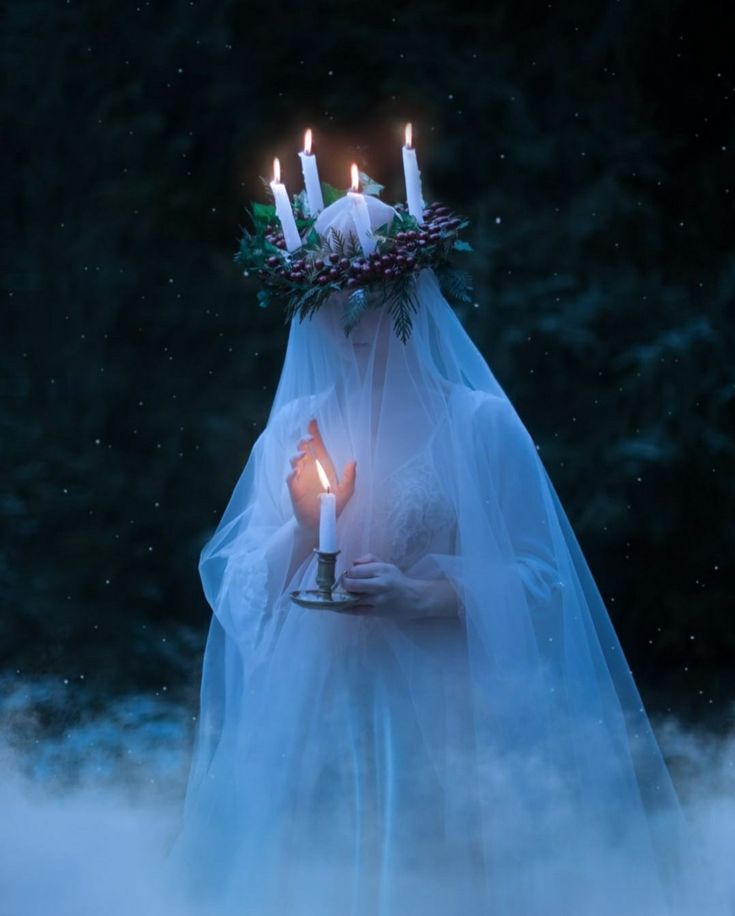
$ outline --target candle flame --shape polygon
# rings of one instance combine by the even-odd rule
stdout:
[[[280,162],[277,156],[274,160],[273,170],[274,174],[274,182],[280,183],[281,179],[281,171]]]
[[[405,126],[405,146],[410,149],[412,146],[412,123],[408,122]]]
[[[305,133],[304,144],[304,150],[306,154],[311,154],[312,144],[312,129],[307,129]]]
[[[315,460],[316,467],[321,482],[326,491],[330,493],[330,486],[328,478],[325,472],[323,467],[317,458]]]
[[[359,173],[357,165],[354,162],[351,166],[351,190],[355,192],[359,191]]]

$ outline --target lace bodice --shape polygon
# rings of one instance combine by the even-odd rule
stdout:
[[[456,521],[453,509],[441,492],[438,478],[428,449],[421,452],[391,473],[380,490],[380,496],[376,504],[373,525],[374,541],[380,544],[379,555],[405,570],[427,553],[432,551],[446,553],[452,552],[456,533]]]

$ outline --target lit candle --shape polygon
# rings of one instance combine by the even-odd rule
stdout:
[[[304,150],[298,154],[301,160],[303,176],[306,190],[308,206],[310,216],[315,217],[323,210],[324,206],[315,155],[311,153],[312,139],[312,129],[307,129],[305,135]]]
[[[421,179],[417,161],[416,152],[412,142],[412,126],[410,122],[405,126],[405,144],[402,149],[405,183],[409,213],[416,219],[419,224],[423,224],[423,217],[424,203],[422,195]]]
[[[359,174],[357,165],[353,163],[351,167],[351,189],[347,195],[351,204],[351,212],[356,234],[364,255],[368,255],[375,250],[376,244],[372,234],[370,216],[363,193],[359,193]]]
[[[315,458],[315,463],[320,480],[326,491],[320,495],[319,552],[337,553],[336,526],[336,496],[331,492],[328,478],[319,460]]]
[[[287,251],[292,252],[301,246],[301,239],[295,221],[291,205],[285,185],[281,181],[280,165],[279,158],[274,158],[274,178],[270,184],[274,197],[276,212],[281,224]]]

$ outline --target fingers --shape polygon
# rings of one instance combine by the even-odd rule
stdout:
[[[353,579],[366,579],[375,578],[381,575],[384,570],[384,564],[373,562],[366,562],[354,566],[345,572],[345,577]]]
[[[302,462],[306,457],[305,453],[300,453],[291,458],[290,461],[292,468],[296,469],[300,462]]]
[[[310,443],[317,452],[321,454],[326,450],[322,438],[321,433],[316,418],[312,418],[308,424],[308,430],[310,438]]]
[[[342,473],[342,478],[339,485],[340,489],[349,494],[354,492],[356,476],[356,468],[357,462],[353,460],[346,463]]]
[[[328,477],[333,488],[336,488],[336,471],[325,446],[315,417],[308,422],[308,430],[311,438],[308,444],[308,451],[311,457],[320,461]]]
[[[367,553],[353,561],[353,564],[359,564],[373,562],[380,562],[379,558],[375,555],[371,553]]]
[[[344,581],[344,586],[346,591],[351,594],[355,594],[376,595],[384,591],[386,587],[385,582],[379,578],[367,578],[359,579],[346,575]]]

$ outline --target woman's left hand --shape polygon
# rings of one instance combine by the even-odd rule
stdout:
[[[359,597],[360,603],[349,607],[346,612],[379,616],[405,617],[418,616],[417,604],[420,599],[419,591],[415,588],[416,581],[408,577],[394,564],[381,561],[374,555],[369,553],[354,561],[352,567],[345,571],[342,580],[346,591]]]

